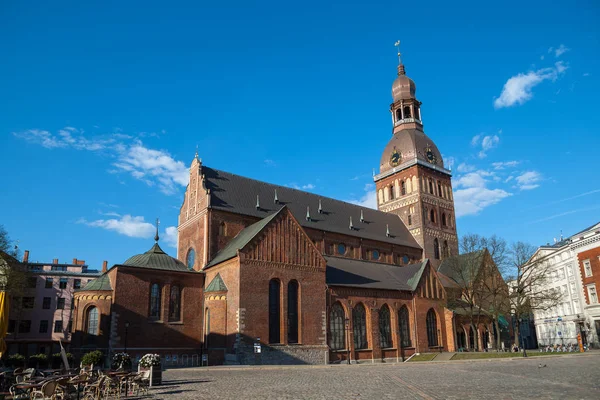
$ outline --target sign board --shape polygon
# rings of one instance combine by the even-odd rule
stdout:
[[[562,321],[562,317],[558,317],[557,320],[557,322],[561,322]]]
[[[562,332],[560,331],[558,331],[557,334],[558,336],[562,336]]]
[[[202,354],[202,361],[204,362],[208,360],[208,355],[206,354]]]
[[[254,346],[254,353],[258,354],[261,353],[261,347],[260,343],[255,343]]]

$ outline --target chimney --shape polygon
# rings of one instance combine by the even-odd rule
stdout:
[[[29,250],[25,250],[24,253],[22,261],[23,263],[27,263],[28,262],[29,254]]]
[[[80,265],[85,265],[85,260],[77,260],[77,263],[75,264]]]
[[[107,261],[105,261],[107,260],[103,261],[102,269],[102,273],[103,273],[107,272]]]
[[[58,264],[58,259],[56,258],[54,259],[53,260],[53,264]]]
[[[78,262],[77,258],[73,258],[72,263],[73,265],[77,265],[77,260]]]

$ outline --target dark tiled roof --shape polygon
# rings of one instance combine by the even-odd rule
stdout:
[[[379,289],[412,291],[416,290],[419,281],[427,264],[428,260],[426,259],[421,263],[402,266],[346,258],[325,256],[327,262],[326,279],[327,285],[332,286],[343,286],[358,287],[368,289]]]
[[[303,227],[338,233],[416,248],[420,247],[399,217],[395,215],[306,192],[286,187],[263,182],[202,166],[202,172],[205,177],[205,185],[211,194],[211,208],[262,218],[266,217],[280,209],[285,204]],[[310,221],[306,217],[308,206],[310,210]],[[323,213],[318,213],[320,200]],[[351,216],[354,229],[349,229]],[[386,229],[389,225],[390,236],[386,236]],[[362,210],[365,222],[360,222]],[[255,207],[259,196],[260,208]],[[279,201],[275,204],[275,190]]]
[[[226,291],[228,290],[219,273],[217,273],[217,274],[206,288],[205,292],[219,292]]]
[[[600,226],[600,222],[598,222],[564,239],[553,244],[543,245],[539,247],[544,248],[560,248],[571,243],[573,240],[578,238],[578,236],[582,234],[595,228]]]
[[[456,256],[445,258],[438,268],[438,272],[440,272],[460,285],[464,285],[467,284],[478,275],[480,269],[483,264],[484,258],[485,250],[480,250],[474,252],[463,254]]]
[[[245,228],[228,243],[204,268],[205,269],[213,266],[230,259],[236,256],[238,251],[251,241],[261,230],[283,210],[283,206],[280,210]]]
[[[107,274],[103,274],[103,275],[96,279],[92,281],[87,283],[83,288],[77,291],[112,291],[112,287],[109,278]]]
[[[148,268],[152,269],[189,272],[189,269],[182,262],[175,258],[171,257],[163,251],[156,242],[153,247],[148,251],[142,254],[139,254],[131,257],[122,264],[123,266]]]

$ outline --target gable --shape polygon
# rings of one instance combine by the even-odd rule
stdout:
[[[446,292],[441,280],[437,274],[434,268],[428,263],[419,280],[416,291],[419,297],[427,298],[432,299],[446,299]]]
[[[326,262],[321,253],[307,235],[288,209],[285,206],[278,214],[267,223],[261,231],[252,238],[240,251],[244,258],[253,260],[270,262],[308,266],[318,268],[325,269]]]
[[[205,292],[219,292],[228,291],[228,290],[220,275],[220,273],[217,273],[217,274],[205,289]]]

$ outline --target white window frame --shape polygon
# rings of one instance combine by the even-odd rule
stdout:
[[[589,304],[598,304],[598,295],[597,293],[595,284],[589,284],[591,285],[586,285],[586,286],[588,293]],[[593,290],[593,292],[595,295],[595,301],[593,301],[592,295],[592,291],[590,290]]]
[[[585,277],[592,277],[593,275],[590,260],[588,259],[584,260],[583,261],[584,271]],[[589,273],[588,271],[589,269]]]

